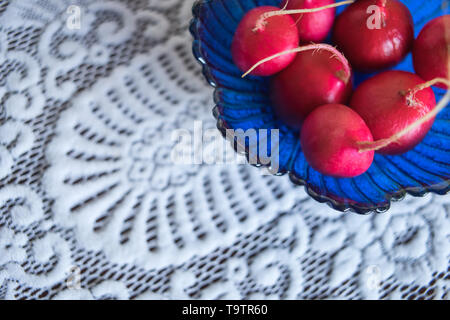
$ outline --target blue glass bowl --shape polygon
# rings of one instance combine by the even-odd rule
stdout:
[[[279,174],[288,174],[292,182],[298,185],[304,185],[309,195],[320,202],[327,203],[336,210],[345,211],[353,211],[363,214],[374,212],[384,212],[389,209],[391,200],[400,201],[407,193],[414,196],[423,196],[430,192],[443,195],[450,191],[450,111],[448,107],[439,114],[432,129],[422,143],[413,150],[400,156],[386,156],[376,155],[372,166],[364,175],[350,179],[339,179],[323,175],[311,168],[306,161],[301,149],[297,132],[286,126],[274,116],[268,94],[268,78],[250,76],[242,80],[241,73],[232,61],[230,47],[234,32],[240,20],[247,11],[259,5],[270,5],[279,6],[281,0],[199,0],[193,7],[194,18],[191,22],[190,30],[194,38],[193,53],[203,66],[203,73],[207,80],[215,89],[214,99],[216,104],[213,113],[217,120],[217,126],[224,136],[226,129],[280,129],[279,145],[280,149],[279,166]],[[416,36],[427,22],[436,17],[444,14],[442,1],[403,0],[414,16],[415,30]],[[393,69],[405,70],[413,72],[411,53],[404,61]],[[364,74],[355,74],[355,86],[372,75]],[[434,89],[437,99],[441,99],[445,92],[439,89]],[[337,9],[337,15],[345,8]]]

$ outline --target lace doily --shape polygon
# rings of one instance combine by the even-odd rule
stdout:
[[[193,0],[130,0],[126,1],[50,0],[8,0],[0,2],[0,299],[281,299],[359,299],[380,298],[449,299],[450,221],[450,197],[410,198],[394,205],[387,214],[367,216],[339,213],[309,198],[302,188],[293,186],[286,177],[266,176],[254,167],[240,163],[177,165],[170,161],[172,132],[181,129],[193,133],[196,124],[201,123],[204,130],[214,128],[212,89],[204,82],[199,66],[191,54],[191,38],[187,31]],[[203,151],[212,154],[211,146],[204,140]]]

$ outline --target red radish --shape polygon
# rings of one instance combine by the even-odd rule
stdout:
[[[415,133],[434,120],[437,114],[447,106],[450,101],[450,89],[438,104],[431,111],[423,112],[413,121],[405,125],[401,118],[405,113],[395,109],[398,119],[390,124],[398,129],[390,136],[374,141],[370,125],[355,111],[343,105],[337,104],[330,104],[318,107],[304,121],[300,138],[302,149],[306,159],[311,166],[323,174],[340,178],[351,178],[364,173],[370,166],[374,158],[374,151],[389,148],[396,144],[402,144],[404,138],[408,139],[410,135]],[[431,81],[417,85],[405,91],[396,92],[403,99],[407,102],[407,108],[424,107],[422,99],[430,93],[422,92],[429,90],[431,86],[441,81],[450,87],[450,80],[442,78],[436,78]],[[399,71],[385,72],[387,78],[392,77],[396,78],[397,84],[401,82],[400,77],[404,77],[403,82],[409,84],[414,83],[410,76],[415,74]],[[384,96],[378,89],[364,98],[367,105],[371,98],[376,100]],[[394,76],[394,72],[400,72],[401,76]],[[381,124],[386,119],[378,119]],[[392,115],[389,110],[386,114]],[[431,100],[435,100],[433,95]],[[384,101],[379,101],[382,105]],[[409,109],[406,114],[410,113]]]
[[[294,19],[287,15],[276,16],[266,19],[264,23],[258,23],[264,13],[271,12],[279,10],[279,8],[271,6],[260,6],[249,11],[243,18],[238,26],[233,38],[231,49],[233,60],[240,70],[245,71],[262,59],[280,52],[295,48],[299,45],[298,31]],[[270,61],[261,65],[250,74],[260,76],[270,76],[280,71],[289,65],[294,60],[296,53],[284,55]]]
[[[326,38],[332,27],[335,16],[335,8],[330,8],[328,9],[312,13],[294,14],[292,16],[296,22],[299,33],[299,38],[302,43],[310,42],[320,42]],[[334,4],[334,0],[284,0],[281,6],[287,10],[304,9],[317,8],[329,5]]]
[[[351,99],[350,106],[364,119],[371,131],[375,140],[384,140],[390,138],[419,120],[435,108],[436,102],[434,94],[431,88],[418,76],[412,73],[403,71],[386,71],[371,78],[362,83],[356,90]],[[384,143],[382,147],[376,147],[379,153],[384,154],[395,155],[404,153],[414,148],[417,144],[421,142],[431,127],[434,121],[434,116],[427,121],[412,128],[401,137],[388,144]]]
[[[363,142],[373,142],[372,134],[364,121],[355,111],[348,107],[340,104],[328,104],[319,107],[312,112],[305,120],[302,128],[301,137],[301,146],[306,159],[311,166],[322,174],[340,178],[349,178],[359,176],[368,170],[372,163],[374,158],[374,151],[360,152],[358,143]]]
[[[345,104],[348,100],[352,91],[351,70],[347,61],[336,49],[330,46],[321,44],[300,47],[299,49],[310,50],[299,52],[295,60],[286,68],[275,76],[271,81],[270,95],[275,108],[275,112],[280,119],[290,126],[298,129],[307,115],[317,107],[324,104],[335,103]],[[320,49],[313,51],[310,49]],[[337,59],[333,58],[335,55]]]
[[[342,14],[337,17],[333,32],[334,41],[347,57],[354,68],[363,71],[372,71],[392,66],[398,63],[405,57],[412,47],[414,39],[414,27],[411,14],[406,6],[397,0],[359,0],[347,7]]]
[[[428,81],[438,77],[450,79],[450,15],[444,15],[433,20],[426,24],[415,41],[414,43],[413,56],[414,67],[417,74],[421,76],[424,80]],[[435,86],[445,89],[446,87],[444,83],[440,83]]]

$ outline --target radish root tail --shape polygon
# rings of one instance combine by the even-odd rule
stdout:
[[[347,83],[351,76],[351,70],[349,66],[349,62],[348,61],[343,54],[334,47],[330,45],[326,44],[311,44],[284,51],[268,57],[258,62],[250,68],[247,72],[242,75],[242,79],[245,77],[262,64],[284,55],[289,54],[312,50],[325,50],[331,52],[343,65],[345,73],[347,77],[347,81],[343,81]]]
[[[261,17],[256,23],[256,29],[259,29],[260,27],[265,25],[266,18],[267,19],[271,17],[280,16],[287,14],[291,14],[310,13],[316,12],[324,10],[338,7],[355,2],[357,0],[347,0],[335,3],[333,3],[322,7],[307,9],[305,9],[285,10],[287,7],[287,3],[286,5],[283,9],[274,11],[267,12],[261,15]]]
[[[357,0],[348,0],[328,5],[316,8],[306,9],[284,10],[287,8],[288,2],[283,9],[264,13],[257,21],[255,27],[252,31],[263,30],[267,23],[267,19],[274,16],[287,15],[295,14],[312,13],[320,11],[349,4],[353,3]]]
[[[444,84],[450,89],[450,81],[444,78],[436,78],[423,84],[421,84],[412,89],[409,90],[404,93],[407,104],[411,106],[415,106],[418,103],[415,97],[416,93],[422,90],[437,84],[439,83],[443,83]]]

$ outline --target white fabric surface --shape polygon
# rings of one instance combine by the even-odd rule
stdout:
[[[173,165],[168,159],[173,129],[182,128],[192,131],[196,120],[203,121],[204,128],[214,128],[212,90],[204,81],[199,66],[191,54],[191,37],[187,31],[193,0],[130,0],[126,1],[50,0],[0,0],[0,299],[217,299],[363,299],[378,298],[449,299],[450,221],[450,196],[428,196],[418,199],[408,197],[385,214],[365,216],[339,213],[309,198],[302,188],[292,186],[287,177],[270,177],[247,165]],[[74,4],[81,7],[81,29],[69,29],[67,7]]]

